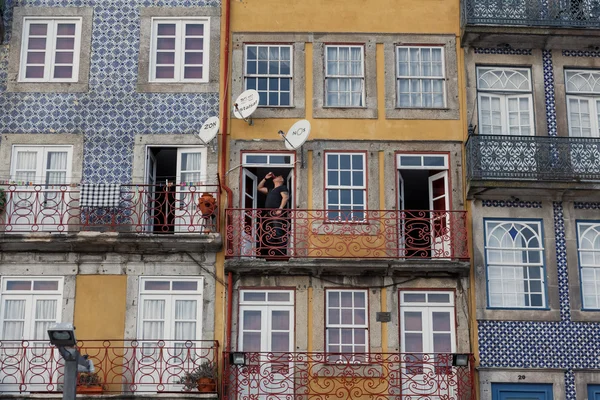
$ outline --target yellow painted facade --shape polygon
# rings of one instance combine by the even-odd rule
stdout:
[[[124,333],[126,305],[127,276],[123,275],[77,275],[76,282],[76,296],[74,316],[74,324],[76,328],[76,336],[81,339],[90,340],[122,339]]]
[[[384,44],[376,39],[376,60],[377,118],[314,118],[314,44],[310,39],[304,43],[304,74],[305,118],[311,122],[310,141],[340,140],[357,141],[423,142],[432,141],[428,151],[439,151],[435,144],[446,141],[461,142],[466,138],[467,117],[463,89],[465,81],[463,51],[460,45],[460,12],[459,1],[423,0],[400,1],[394,0],[324,0],[287,1],[272,0],[233,0],[231,4],[231,36],[246,34],[307,34],[309,38],[325,33],[377,35],[453,35],[456,39],[457,77],[458,85],[458,91],[446,96],[457,95],[459,119],[387,119],[386,114],[386,92],[395,92],[397,88],[386,86],[386,73],[394,75],[395,71],[386,71],[386,52]],[[251,127],[247,122],[231,117],[227,134],[230,141],[256,140],[275,141],[279,139],[277,132],[281,130],[285,131],[300,118],[253,118]],[[313,351],[322,348],[312,329],[316,308],[323,307],[323,298],[313,298],[314,291],[309,286],[307,304],[296,307],[306,307],[309,321],[307,351]],[[306,150],[305,170],[308,175],[307,187],[302,190],[308,209],[313,209],[314,198],[313,159],[316,155],[314,150]],[[312,232],[312,237],[320,246],[334,248],[337,243],[349,240],[342,235],[316,235]],[[381,151],[375,157],[378,161],[378,182],[395,182],[396,178],[385,174],[385,153]],[[382,288],[378,293],[382,311],[399,311],[388,309],[389,294],[397,292],[397,288],[390,289]],[[385,352],[399,350],[388,343],[388,325],[381,324],[381,349]],[[369,196],[377,196],[380,210],[385,210],[385,185],[380,185],[377,193],[369,193]],[[240,79],[240,76],[231,76],[227,88],[231,104],[238,94],[231,91],[231,79]],[[464,180],[463,172],[457,173],[451,171],[452,179]],[[237,164],[237,158],[228,158],[229,167]],[[471,340],[476,338],[476,327],[473,322]],[[457,195],[463,204],[464,191]],[[385,238],[378,245],[386,247]],[[462,166],[464,161],[459,154]]]

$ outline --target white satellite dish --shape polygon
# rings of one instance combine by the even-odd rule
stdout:
[[[285,145],[288,150],[295,150],[301,147],[306,141],[309,135],[311,130],[311,126],[309,121],[304,119],[298,121],[289,129],[287,134],[283,136],[285,140]]]
[[[202,141],[203,144],[207,145],[211,141],[212,141],[217,134],[219,130],[220,125],[220,121],[217,115],[209,118],[205,121],[197,134],[198,138]]]
[[[259,94],[255,89],[250,89],[241,93],[237,98],[233,106],[233,113],[236,118],[241,119],[248,121],[250,117],[255,111],[259,104]],[[251,118],[249,123],[251,124]]]

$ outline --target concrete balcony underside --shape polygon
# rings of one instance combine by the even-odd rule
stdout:
[[[455,276],[468,276],[470,268],[470,261],[431,260],[393,260],[371,259],[340,259],[336,260],[328,259],[291,259],[287,261],[269,261],[262,259],[227,259],[225,263],[225,271],[241,275],[253,276],[260,275],[302,275],[319,276],[324,275],[363,276],[412,276],[445,277],[450,275]]]
[[[553,49],[569,48],[585,48],[591,46],[596,46],[600,28],[600,3],[594,0],[462,0],[462,46],[489,47],[495,47],[501,44],[513,44],[518,48],[539,48]]]
[[[0,234],[0,252],[15,252],[24,251],[47,252],[71,252],[104,253],[110,252],[121,253],[134,253],[153,254],[187,252],[218,252],[222,246],[221,235],[217,233],[195,234],[150,235],[127,233],[81,232],[70,234],[36,233],[22,234]]]

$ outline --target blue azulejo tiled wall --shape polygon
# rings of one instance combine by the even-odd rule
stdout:
[[[8,28],[5,43],[9,41],[12,6],[37,6],[65,7],[90,6],[94,9],[89,89],[87,93],[68,94],[62,93],[6,93],[8,46],[0,46],[0,133],[76,133],[85,135],[83,177],[85,181],[93,183],[107,182],[122,183],[131,183],[134,134],[163,134],[167,133],[190,134],[198,130],[207,117],[217,115],[219,103],[218,93],[189,94],[185,93],[161,94],[136,92],[140,28],[140,7],[161,6],[165,7],[220,6],[220,0],[8,0],[4,17]]]
[[[575,322],[571,318],[569,294],[569,279],[567,269],[567,256],[563,207],[562,202],[553,202],[555,244],[561,321],[550,322],[478,320],[479,349],[480,365],[484,367],[517,368],[548,368],[565,369],[566,399],[575,400],[574,369],[600,369],[600,323]]]

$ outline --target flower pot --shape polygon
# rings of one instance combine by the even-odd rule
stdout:
[[[102,394],[104,391],[102,386],[78,386],[76,390],[77,394]]]
[[[215,212],[216,204],[216,200],[211,193],[203,193],[198,202],[198,207],[204,217],[212,216]]]
[[[218,390],[216,390],[217,383],[216,385],[216,380],[213,378],[199,378],[197,382],[197,387],[199,392],[204,393],[214,393]]]

